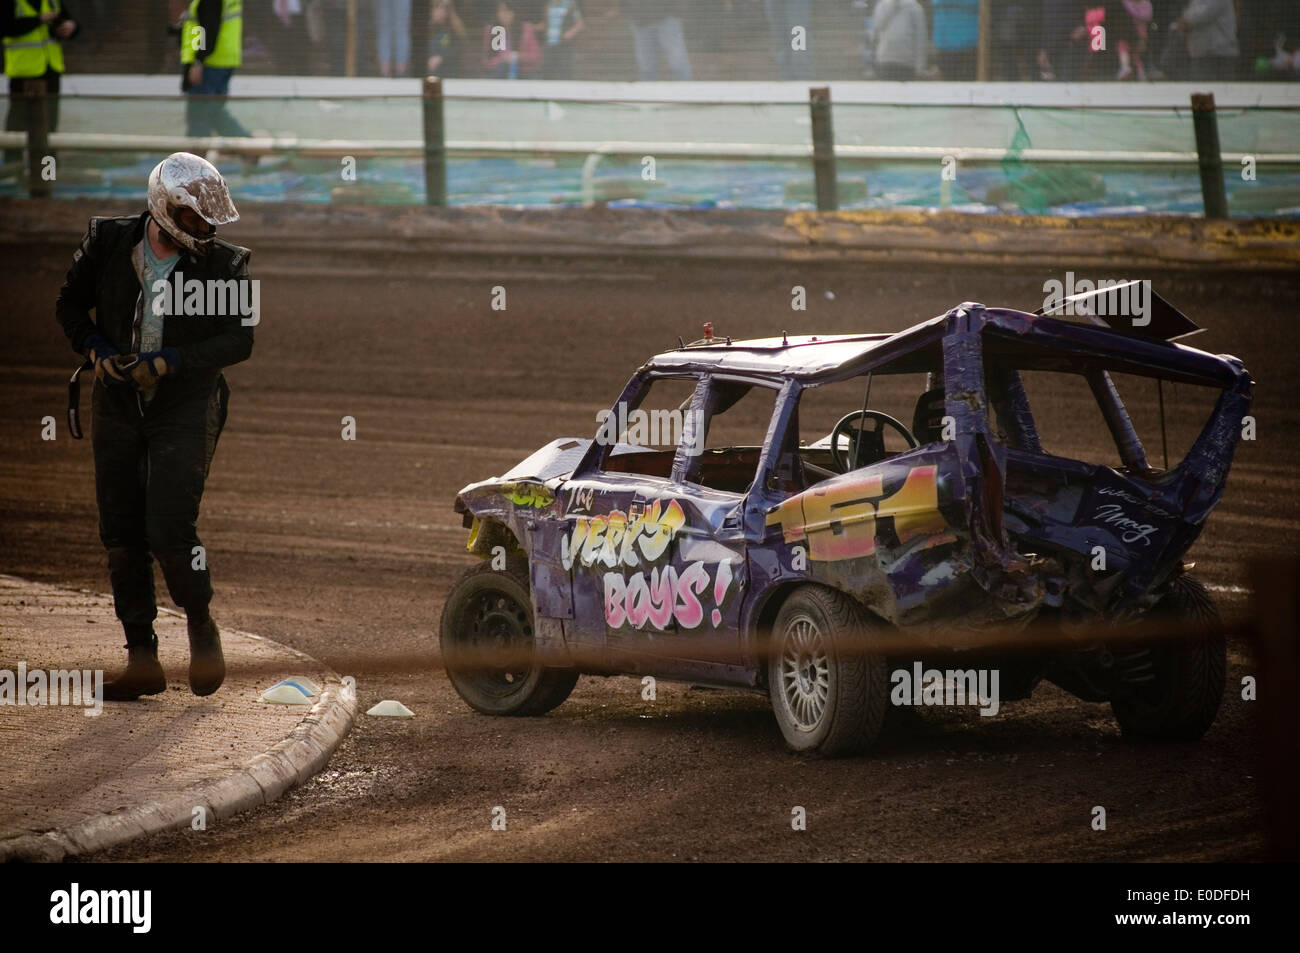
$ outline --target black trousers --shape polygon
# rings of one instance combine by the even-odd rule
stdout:
[[[195,530],[205,481],[225,417],[229,392],[223,378],[218,378],[212,392],[170,402],[162,392],[146,405],[130,387],[108,386],[97,380],[93,394],[93,448],[100,537],[106,549],[116,613],[126,629],[128,644],[148,642],[156,614],[152,561],[158,561],[172,599],[193,619],[206,619],[212,592],[206,554]]]

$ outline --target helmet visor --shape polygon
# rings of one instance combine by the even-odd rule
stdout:
[[[213,226],[228,224],[238,221],[239,216],[224,182],[219,176],[201,176],[190,183],[187,191],[196,201],[197,211],[204,221]]]

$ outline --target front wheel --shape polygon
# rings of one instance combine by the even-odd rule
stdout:
[[[1226,644],[1220,618],[1211,596],[1200,581],[1186,574],[1175,579],[1167,592],[1150,613],[1151,620],[1162,619],[1187,634],[1134,654],[1131,659],[1141,664],[1135,669],[1145,681],[1111,700],[1112,709],[1125,737],[1169,741],[1192,741],[1201,738],[1213,723],[1220,705],[1226,678]]]
[[[505,570],[494,570],[486,561],[465,571],[446,601],[441,622],[441,646],[444,664],[453,687],[471,708],[485,714],[508,716],[542,715],[561,704],[570,694],[579,676],[575,670],[545,667],[537,658],[527,564],[522,560],[511,560]]]
[[[768,646],[767,666],[769,695],[780,729],[790,749],[832,757],[864,751],[876,740],[884,723],[888,704],[889,676],[885,657],[867,652],[871,626],[867,613],[854,601],[833,590],[810,586],[795,591],[778,612]]]

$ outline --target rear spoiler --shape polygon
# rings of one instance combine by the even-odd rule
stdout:
[[[1095,324],[1106,326],[1119,333],[1155,340],[1172,341],[1192,335],[1204,330],[1175,308],[1152,289],[1148,279],[1121,282],[1068,296],[1034,312],[1038,316],[1062,316],[1063,311],[1068,310],[1074,314],[1088,317]]]

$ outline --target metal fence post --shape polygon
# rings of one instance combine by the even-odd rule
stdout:
[[[1224,183],[1221,151],[1213,92],[1191,95],[1191,103],[1205,218],[1228,218],[1228,208]]]
[[[430,76],[425,78],[423,86],[423,116],[426,204],[433,206],[446,206],[446,152],[442,85],[440,78]]]
[[[23,95],[27,116],[28,184],[30,197],[48,198],[51,193],[51,184],[42,174],[45,156],[49,155],[48,136],[47,90],[44,78],[25,81]]]
[[[813,145],[813,164],[816,202],[818,211],[834,211],[838,209],[837,178],[831,110],[830,87],[816,87],[810,89],[810,105]]]

